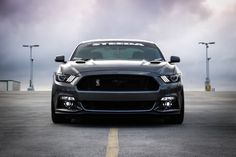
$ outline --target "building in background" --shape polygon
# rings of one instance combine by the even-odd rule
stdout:
[[[21,83],[19,81],[11,80],[0,80],[0,91],[20,91],[20,85]]]

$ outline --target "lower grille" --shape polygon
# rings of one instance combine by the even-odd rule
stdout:
[[[127,101],[129,102],[123,101],[116,102],[104,101],[82,101],[81,103],[84,109],[87,110],[151,110],[153,107],[155,102],[153,101]]]
[[[81,79],[77,85],[78,90],[93,91],[151,91],[158,90],[159,86],[157,82],[153,77],[140,75],[94,75],[90,76],[86,76]]]

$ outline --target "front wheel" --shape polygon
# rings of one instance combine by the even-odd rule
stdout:
[[[184,93],[183,92],[181,93],[180,104],[181,104],[180,113],[179,115],[175,115],[171,116],[166,119],[166,122],[170,124],[182,124],[184,119]]]
[[[71,119],[64,117],[66,116],[56,114],[55,111],[55,109],[53,99],[51,101],[51,116],[53,123],[68,123],[72,120]]]
[[[52,112],[51,115],[51,116],[53,123],[69,123],[71,120],[61,115],[58,115]]]
[[[172,124],[182,124],[184,119],[184,115],[181,111],[180,115],[177,115],[169,117],[168,118],[166,121],[167,123]]]

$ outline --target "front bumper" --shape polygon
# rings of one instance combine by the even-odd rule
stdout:
[[[76,86],[76,81],[70,84],[58,82],[54,80],[52,91],[52,106],[56,114],[70,115],[72,116],[96,114],[139,114],[162,115],[171,115],[180,114],[180,111],[183,99],[183,87],[181,82],[168,84],[160,83],[159,89],[155,91],[79,91]],[[129,110],[123,109],[89,109],[84,107],[82,102],[86,101],[95,101],[99,102],[103,101],[112,102],[139,102],[150,101],[154,103],[151,107],[143,109],[127,109]],[[61,96],[71,96],[75,98],[75,105],[80,107],[71,109],[65,108],[59,108],[58,106]],[[161,106],[162,101],[160,100],[164,97],[175,97],[175,104],[174,108],[167,108],[163,109]]]

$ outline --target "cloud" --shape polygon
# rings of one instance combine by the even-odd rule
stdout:
[[[8,0],[2,0],[0,3],[0,70],[1,75],[0,79],[15,79],[21,81],[23,89],[26,89],[28,83],[29,61],[29,49],[23,48],[21,44],[40,44],[40,48],[34,48],[33,53],[35,60],[35,85],[36,89],[50,89],[51,85],[52,73],[57,69],[57,64],[53,62],[55,56],[59,54],[65,54],[68,58],[80,41],[84,40],[100,38],[135,38],[155,41],[159,45],[167,59],[172,55],[179,55],[183,61],[179,65],[183,72],[184,76],[185,85],[187,89],[203,89],[203,85],[205,77],[205,50],[203,46],[197,44],[200,40],[209,41],[215,41],[216,45],[210,47],[209,51],[212,58],[211,63],[211,70],[212,82],[217,89],[235,89],[236,84],[235,80],[236,76],[231,67],[236,66],[235,59],[235,47],[236,35],[234,27],[236,23],[235,15],[236,5],[222,6],[223,10],[217,10],[211,9],[210,3],[203,0],[181,0],[177,1],[173,0],[164,1],[160,0],[151,0],[147,1],[143,0],[91,0],[83,1],[71,0],[67,1],[61,0],[44,1]],[[228,75],[227,81],[221,76]]]

